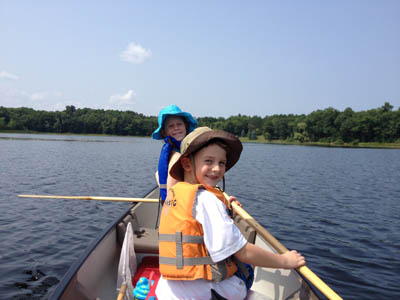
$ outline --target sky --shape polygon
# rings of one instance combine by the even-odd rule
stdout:
[[[40,0],[0,0],[0,107],[29,107],[37,110],[62,111],[68,104],[80,108],[129,110],[155,117],[163,106],[174,104],[198,117],[226,117],[238,115],[261,116],[280,114],[308,114],[316,110],[332,107],[341,111],[350,106],[355,112],[376,108],[389,101],[397,110],[400,105],[400,0],[336,0],[332,1],[310,0],[275,1],[263,0],[240,1],[210,0],[127,1],[77,0],[60,1]]]

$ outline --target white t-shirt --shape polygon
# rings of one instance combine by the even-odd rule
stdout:
[[[247,241],[228,215],[224,204],[212,193],[206,190],[200,189],[194,202],[192,215],[203,226],[205,245],[211,257],[214,262],[220,261],[234,254],[246,245]],[[166,280],[161,277],[157,286],[156,293],[158,300],[175,299],[204,299],[209,300],[211,297],[211,289],[214,289],[217,293],[230,300],[245,299],[247,291],[244,282],[236,276],[232,276],[219,283],[202,279],[194,280]]]

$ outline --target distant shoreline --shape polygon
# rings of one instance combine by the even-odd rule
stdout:
[[[251,140],[247,137],[240,137],[241,142],[244,143],[272,144],[281,145],[286,145],[309,146],[323,147],[346,148],[362,148],[385,149],[400,149],[400,143],[377,143],[377,142],[352,144],[346,143],[341,144],[335,143],[309,142],[305,142],[301,143],[297,141],[293,142],[282,140],[267,140],[262,136],[258,136],[257,140]],[[117,136],[119,135],[97,134],[89,134],[67,133],[38,132],[31,131],[13,130],[0,130],[0,133],[28,134],[37,134],[60,135],[67,135],[90,136]],[[120,136],[123,137],[133,137],[144,138],[147,136]]]
[[[259,136],[257,140],[251,140],[247,137],[240,137],[241,142],[246,143],[272,144],[281,145],[287,145],[310,146],[323,147],[346,148],[362,148],[385,149],[400,149],[400,143],[381,143],[373,142],[363,143],[361,142],[357,144],[343,143],[337,143],[331,142],[333,143],[313,142],[304,142],[302,143],[297,141],[293,142],[282,140],[265,140],[264,136]]]

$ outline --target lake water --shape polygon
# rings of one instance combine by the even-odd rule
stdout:
[[[308,267],[345,299],[400,299],[400,150],[328,148],[278,145],[245,144],[239,163],[226,174],[226,189],[229,194],[235,195],[247,211],[281,241],[288,249],[297,249],[306,256]],[[128,204],[112,202],[17,198],[18,194],[78,195],[141,197],[155,185],[154,176],[161,144],[149,138],[0,134],[0,299],[46,299],[70,266],[101,231],[127,208]]]

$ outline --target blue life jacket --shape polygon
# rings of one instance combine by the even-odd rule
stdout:
[[[158,166],[158,173],[160,189],[160,195],[162,204],[163,204],[166,198],[167,194],[167,187],[168,169],[169,159],[171,151],[172,150],[174,150],[178,152],[180,151],[180,147],[181,141],[177,141],[174,137],[168,136],[164,138],[164,140],[165,144],[163,146],[160,155]]]

